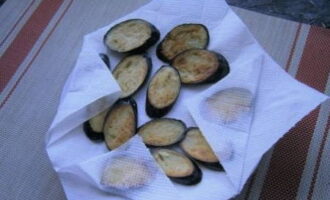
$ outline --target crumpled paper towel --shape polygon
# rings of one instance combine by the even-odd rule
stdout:
[[[142,18],[152,23],[160,30],[162,39],[175,25],[186,23],[202,23],[208,27],[210,34],[210,43],[208,49],[221,53],[228,59],[231,67],[231,73],[218,83],[191,87],[183,87],[179,98],[172,110],[166,117],[171,117],[183,120],[187,126],[199,126],[208,141],[225,168],[225,172],[216,172],[202,167],[203,175],[202,182],[194,186],[184,186],[169,182],[165,176],[160,177],[169,189],[163,197],[170,199],[172,194],[179,194],[186,199],[227,199],[239,193],[247,179],[251,174],[265,152],[281,137],[305,115],[328,97],[296,81],[283,71],[264,51],[255,40],[246,27],[223,0],[198,0],[187,1],[165,0],[155,0],[150,3],[105,27],[85,36],[83,46],[74,70],[64,87],[57,114],[48,132],[46,140],[47,151],[55,169],[59,175],[68,199],[143,199],[139,197],[123,197],[110,191],[105,190],[97,185],[94,168],[84,167],[88,163],[98,169],[98,163],[102,158],[117,152],[109,152],[104,143],[93,143],[83,134],[82,123],[93,116],[111,106],[120,97],[120,88],[98,54],[108,52],[103,43],[103,36],[110,27],[119,22],[133,18]],[[232,87],[247,88],[251,93],[253,98],[250,111],[235,123],[215,123],[203,116],[202,102],[215,93]],[[139,121],[140,125],[150,120],[145,111],[146,86],[134,96],[138,105]],[[148,50],[148,54],[152,59],[153,64],[152,75],[163,63],[156,58],[155,46]],[[118,63],[122,55],[110,53],[111,64]],[[138,139],[132,138],[127,144],[143,143]],[[72,173],[66,173],[64,169],[74,169]],[[154,199],[147,195],[144,199]]]

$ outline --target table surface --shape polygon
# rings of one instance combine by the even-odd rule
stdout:
[[[44,136],[54,117],[63,85],[73,67],[79,53],[84,35],[108,24],[120,17],[147,3],[147,0],[92,0],[88,1],[68,0],[8,0],[1,6],[0,11],[0,141],[0,199],[65,199],[65,195],[57,176],[51,166],[45,150]],[[330,172],[328,168],[330,161],[330,146],[329,127],[330,102],[328,100],[308,115],[283,137],[278,144],[265,154],[255,173],[251,177],[240,195],[234,199],[326,199],[330,194]],[[259,42],[265,49],[290,75],[312,87],[329,95],[330,91],[330,31],[319,27],[315,27],[260,14],[237,8],[233,8],[246,24]]]
[[[330,0],[289,0],[291,1],[285,0],[225,0],[231,5],[232,5],[256,11],[270,15],[277,16],[296,21],[320,26],[330,28]]]

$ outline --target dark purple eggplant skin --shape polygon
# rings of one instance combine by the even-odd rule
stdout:
[[[202,165],[207,168],[210,169],[217,171],[224,171],[224,169],[220,162],[208,162],[202,161],[198,159],[195,158],[188,153],[181,147],[180,148],[185,155],[189,158],[197,163]],[[190,127],[187,129],[186,130],[184,135],[186,136],[186,135],[190,130],[195,129],[200,129],[197,127]],[[182,139],[181,142],[183,139],[182,137]]]
[[[106,54],[102,53],[99,54],[99,55],[108,68],[109,69],[111,69],[110,65],[110,61],[108,56]]]
[[[134,49],[124,52],[118,52],[121,53],[132,54],[136,54],[145,52],[152,46],[157,43],[157,42],[160,38],[160,32],[154,25],[147,21],[142,19],[131,19],[129,20],[123,21],[115,25],[108,30],[104,36],[103,40],[105,45],[107,46],[105,42],[107,34],[109,33],[115,28],[119,25],[123,23],[135,20],[141,20],[146,21],[149,25],[151,29],[151,35],[149,39],[145,41],[146,42],[142,45]],[[109,49],[110,51],[114,51],[115,50]]]
[[[182,84],[187,86],[192,85],[206,84],[218,82],[230,73],[230,68],[229,64],[227,60],[222,54],[213,51],[209,51],[217,55],[219,66],[217,70],[214,74],[210,76],[206,79],[200,82],[194,83],[182,83]],[[173,66],[173,62],[177,56],[178,56],[182,53],[180,53],[171,61],[171,65]],[[183,53],[187,51],[192,50],[194,49],[190,49],[188,50],[181,52]]]
[[[148,148],[156,148],[165,147],[163,148],[167,147],[171,147],[175,146],[182,141],[182,139],[186,136],[184,135],[188,132],[186,131],[184,131],[184,133],[181,138],[177,139],[179,140],[175,142],[175,143],[164,146],[159,146],[151,145],[144,143]],[[163,119],[168,119],[178,121],[183,124],[185,129],[187,128],[186,124],[181,120],[172,118],[160,118]],[[153,120],[151,120],[142,125],[137,129],[137,133],[139,133],[139,131],[143,126],[149,124],[147,123],[152,123]],[[158,119],[153,119],[156,120]]]
[[[190,157],[190,158],[194,160],[198,163],[209,169],[217,171],[224,171],[224,169],[222,165],[221,166],[220,162],[209,163],[207,162],[200,161]]]
[[[146,112],[149,117],[154,118],[159,118],[165,115],[172,109],[173,105],[168,106],[162,109],[157,109],[151,105],[147,97],[146,99]],[[148,96],[148,93],[147,94]]]
[[[187,24],[182,24],[175,27],[169,31],[161,42],[157,45],[156,52],[157,57],[161,60],[166,63],[171,63],[171,60],[164,56],[162,52],[162,44],[164,40],[168,37],[169,37],[169,33],[175,28],[179,26],[190,25],[199,25],[203,27],[206,31],[208,36],[208,39],[205,46],[204,45],[203,49],[206,49],[209,43],[209,32],[206,26],[202,24],[192,24],[194,23],[190,24],[191,23]]]
[[[137,131],[138,119],[138,113],[137,104],[135,100],[133,99],[135,98],[130,98],[126,100],[120,100],[120,102],[127,103],[131,105],[133,109],[136,121],[135,126],[135,134],[137,133],[136,129]]]
[[[187,185],[195,185],[199,183],[202,179],[203,174],[201,170],[197,164],[193,161],[192,162],[194,166],[194,170],[193,172],[190,176],[184,177],[179,177],[181,178],[175,177],[169,177],[172,181],[178,183],[178,184]]]
[[[143,57],[146,58],[148,69],[146,76],[142,84],[138,87],[136,91],[134,92],[129,96],[122,98],[120,99],[124,100],[127,100],[133,97],[138,91],[144,87],[148,80],[150,76],[152,69],[152,60],[147,54],[143,54]],[[117,65],[118,66],[120,63],[117,64]],[[113,71],[116,69],[112,70]]]
[[[149,97],[148,89],[147,88],[146,99],[146,105],[145,107],[147,115],[152,118],[160,118],[166,115],[172,108],[176,102],[180,94],[178,95],[177,96],[173,103],[165,107],[160,109],[153,106],[150,102],[148,97]],[[178,70],[173,67],[172,68],[178,73],[180,80],[180,86],[179,93],[181,92],[181,87],[182,85],[180,76]],[[158,70],[155,74],[159,73],[157,72],[162,68],[166,66],[162,66],[162,67],[158,69]],[[149,84],[148,87],[149,89]]]
[[[162,54],[162,42],[163,44],[162,40],[158,45],[156,49],[156,54],[158,58],[162,61],[166,63],[170,63],[172,61],[168,59]]]
[[[104,136],[103,132],[97,132],[93,131],[89,123],[89,121],[85,121],[83,125],[83,129],[87,137],[91,140],[95,142],[100,142],[104,141]]]
[[[204,81],[204,83],[214,83],[222,79],[230,73],[230,69],[229,64],[226,58],[221,54],[213,51],[213,53],[215,53],[217,55],[220,66],[216,72],[214,74]]]
[[[112,107],[112,108],[116,106],[116,105],[123,104],[130,104],[133,109],[134,114],[136,123],[135,124],[135,133],[133,134],[134,136],[137,132],[138,116],[138,111],[136,101],[132,98],[128,98],[130,99],[119,99]],[[105,122],[106,122],[109,115],[111,111],[111,108],[108,112],[106,117],[105,118]],[[108,150],[111,151],[113,150],[109,148],[108,145],[106,145]]]

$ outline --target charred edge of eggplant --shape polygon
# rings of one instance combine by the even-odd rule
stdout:
[[[207,168],[217,171],[224,171],[224,169],[220,162],[221,161],[215,162],[208,162],[202,161],[196,158],[195,158],[192,156],[187,152],[180,146],[180,150],[181,148],[182,150],[186,156],[190,158],[190,159],[195,161],[197,163],[202,165]],[[197,127],[190,127],[187,129],[186,130],[184,135],[186,136],[189,131],[195,129],[200,129]]]
[[[213,162],[211,163],[202,161],[195,159],[190,156],[189,157],[194,160],[198,163],[202,165],[207,168],[212,169],[210,170],[221,171],[225,171],[223,167],[220,162]]]
[[[105,34],[103,38],[103,41],[106,46],[110,51],[114,51],[117,52],[117,51],[110,49],[106,44],[106,38],[109,33],[118,26],[124,23],[131,21],[137,20],[141,20],[147,23],[151,29],[151,33],[150,38],[146,40],[144,44],[134,49],[124,52],[119,52],[117,53],[135,54],[142,53],[155,44],[160,38],[160,32],[154,25],[147,21],[143,19],[131,19],[124,21],[120,22],[109,29]]]
[[[136,101],[132,98],[130,98],[127,100],[125,101],[127,102],[132,106],[135,117],[135,123],[136,121],[135,125],[134,129],[135,129],[135,133],[134,133],[135,135],[137,131],[136,130],[137,130],[138,118],[138,112],[137,105]]]
[[[182,141],[185,136],[187,132],[187,127],[185,123],[181,120],[172,118],[159,118],[161,119],[156,119],[149,121],[142,125],[137,129],[137,133],[139,133],[139,131],[141,128],[149,123],[150,123],[155,120],[160,120],[165,119],[179,121],[182,125],[183,123],[184,128],[184,132],[180,138],[175,142],[171,144],[163,146],[157,146],[144,143],[146,146],[147,147],[152,149],[153,148],[165,148],[174,146],[178,144]]]
[[[181,78],[179,72],[176,68],[169,66],[165,66],[167,65],[163,66],[154,74],[156,74],[164,67],[170,67],[174,69],[178,75],[178,76],[180,80],[180,86],[179,93],[176,98],[173,102],[173,103],[163,108],[157,108],[152,105],[149,100],[149,94],[148,90],[150,83],[149,84],[147,89],[146,98],[146,112],[149,117],[154,118],[160,118],[169,113],[172,108],[176,102],[180,94],[181,90],[182,82],[181,83]]]
[[[148,69],[147,68],[147,73],[144,80],[140,86],[132,93],[128,96],[124,97],[121,97],[120,100],[129,100],[133,96],[146,84],[148,79],[149,79],[152,69],[152,61],[150,57],[146,54],[141,55],[145,58],[146,58],[147,65]],[[123,59],[121,62],[117,64],[117,66],[123,61]],[[112,72],[116,70],[117,67],[112,71]]]
[[[187,86],[191,86],[195,85],[204,84],[214,83],[220,80],[230,73],[230,69],[229,64],[227,60],[224,56],[219,53],[212,51],[206,50],[213,53],[214,53],[217,57],[219,64],[217,71],[206,79],[202,81],[193,83],[183,83],[183,82],[180,84]],[[193,50],[193,49],[189,49],[180,53],[174,57],[171,61],[170,65],[173,66],[173,62],[177,56],[186,52],[187,51]],[[198,49],[199,48],[194,48],[194,49]],[[203,50],[202,48],[201,50]]]
[[[224,56],[219,53],[215,52],[211,51],[216,54],[218,59],[219,65],[219,67],[217,71],[212,75],[203,82],[205,83],[214,83],[220,80],[229,74],[230,70],[229,64],[227,60]]]
[[[97,132],[93,131],[93,130],[89,122],[90,121],[85,121],[83,125],[83,129],[87,137],[91,140],[97,142],[101,142],[105,140],[103,132]]]
[[[172,144],[167,145],[163,146],[157,146],[144,143],[146,147],[151,148],[149,149],[162,148],[167,148],[172,147],[178,144],[182,139],[181,140]]]
[[[157,45],[156,52],[157,57],[161,60],[166,63],[171,63],[171,59],[169,59],[162,53],[163,47],[162,48],[163,42],[164,40],[168,38],[171,31],[176,28],[180,26],[189,25],[199,25],[203,27],[207,34],[207,38],[206,45],[201,49],[206,49],[209,43],[210,35],[209,37],[209,32],[206,26],[202,24],[186,23],[187,24],[182,24],[177,26],[173,28],[169,31],[161,42]],[[189,50],[188,48],[187,50]]]
[[[154,109],[154,108],[150,103],[147,97],[146,100],[146,112],[149,117],[154,118],[159,118],[167,114],[171,109],[173,105],[166,107],[162,109]],[[148,96],[148,93],[147,94]]]
[[[203,176],[202,172],[198,165],[193,161],[191,160],[194,166],[194,170],[192,174],[186,177],[168,177],[174,182],[185,185],[194,185],[198,184],[202,180],[202,176]]]
[[[106,54],[102,53],[99,54],[99,55],[108,68],[109,69],[111,69],[110,65],[110,61],[108,56]]]
[[[166,37],[157,45],[156,50],[156,54],[158,58],[162,61],[166,63],[170,63],[172,61],[166,57],[165,56],[162,52],[163,48],[162,47],[163,41],[164,41]]]
[[[133,109],[133,111],[135,119],[135,128],[134,126],[135,132],[132,136],[134,136],[137,132],[138,116],[138,111],[136,102],[133,98],[129,98],[127,99],[121,99],[117,100],[115,104],[112,107],[112,108],[116,106],[116,105],[123,104],[130,104]],[[105,118],[105,124],[107,120],[107,119],[109,116],[112,109],[110,109],[107,114]],[[110,148],[108,148],[110,147],[106,144],[107,149],[110,151],[114,150]]]
[[[205,25],[201,24],[197,24],[200,25],[205,29],[207,36],[207,40],[205,46],[204,45],[203,49],[207,49],[207,48],[209,44],[210,37],[208,29]]]

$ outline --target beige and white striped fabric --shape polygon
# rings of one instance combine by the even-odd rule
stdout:
[[[44,136],[55,114],[63,84],[71,71],[81,47],[83,36],[88,33],[109,23],[148,2],[148,0],[92,0],[88,1],[76,0],[7,0],[0,9],[0,144],[0,200],[25,199],[66,199],[62,188],[48,160],[44,145]],[[328,168],[330,161],[330,139],[329,135],[330,117],[330,103],[328,100],[312,112],[301,121],[273,148],[266,155],[240,195],[233,199],[246,199],[250,200],[259,199],[328,199],[330,195],[330,172]],[[240,9],[234,8],[237,13],[248,26],[257,39],[270,55],[294,77],[312,87],[329,95],[330,91],[330,30],[297,23]]]

